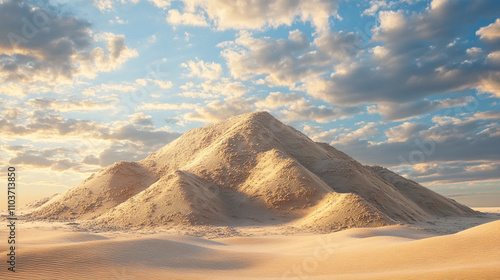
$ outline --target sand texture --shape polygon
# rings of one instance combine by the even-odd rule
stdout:
[[[232,237],[209,239],[164,232],[106,232],[102,233],[76,232],[66,225],[60,223],[36,222],[23,224],[23,234],[19,241],[17,272],[1,279],[195,279],[326,279],[496,279],[500,273],[500,221],[487,223],[452,235],[440,235],[431,231],[411,228],[400,225],[375,228],[358,228],[326,234],[272,235],[274,228],[265,229],[267,234],[250,237]],[[6,234],[5,229],[0,229],[0,236]],[[0,254],[5,255],[6,251],[2,250]]]

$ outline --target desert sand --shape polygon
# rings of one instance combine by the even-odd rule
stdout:
[[[85,231],[73,224],[57,222],[22,222],[19,230],[17,273],[2,272],[2,279],[496,279],[500,273],[500,221],[489,221],[500,218],[498,214],[492,216],[480,218],[469,218],[469,225],[488,222],[453,234],[441,234],[444,230],[456,232],[459,221],[445,223],[437,230],[399,225],[371,228],[355,228],[326,234],[304,233],[291,233],[279,227],[237,228],[232,232],[214,229],[186,232],[175,230],[135,230],[96,232]],[[0,236],[6,236],[7,232],[2,228]],[[0,254],[5,256],[6,251],[2,250]],[[198,238],[192,235],[206,235]]]
[[[140,162],[119,162],[94,174],[67,192],[31,203],[24,208],[17,225],[16,257],[16,274],[11,273],[4,279],[495,279],[500,273],[500,214],[497,208],[473,209],[436,193],[383,167],[364,165],[327,144],[315,142],[293,128],[285,125],[266,112],[256,112],[235,117],[211,126],[193,129]],[[7,227],[0,227],[0,236],[7,236]],[[2,245],[0,255],[6,256],[8,251]]]

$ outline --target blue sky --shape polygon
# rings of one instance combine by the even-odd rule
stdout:
[[[465,1],[460,0],[350,1],[323,0],[269,1],[182,0],[4,1],[0,2],[0,165],[4,171],[10,166],[16,166],[21,176],[21,203],[66,190],[102,168],[120,160],[139,160],[176,138],[187,130],[251,111],[266,110],[284,122],[297,128],[316,141],[327,142],[364,163],[385,166],[436,191],[474,205],[500,205],[500,105],[500,2],[491,0]]]

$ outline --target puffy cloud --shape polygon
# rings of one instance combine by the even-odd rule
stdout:
[[[314,121],[320,123],[326,123],[331,122],[338,119],[343,119],[350,116],[363,111],[357,107],[328,107],[323,105],[315,106],[306,99],[302,98],[292,103],[290,107],[287,109],[279,111],[281,115],[285,120],[290,122],[295,121],[301,121],[305,120],[310,121]]]
[[[152,79],[148,79],[148,81],[150,81],[157,85],[161,89],[168,89],[172,87],[173,85],[174,84],[170,81],[165,81]]]
[[[497,161],[500,156],[500,152],[497,147],[500,140],[500,125],[495,113],[489,112],[482,113],[478,112],[473,114],[461,114],[457,117],[437,116],[432,119],[432,124],[412,122],[407,122],[395,127],[385,124],[377,126],[364,126],[356,130],[344,129],[335,129],[325,132],[312,129],[304,130],[313,140],[327,141],[335,147],[366,164],[373,164],[389,166],[409,166],[421,163],[458,162]],[[387,140],[381,140],[375,131],[390,126],[384,129]],[[372,136],[359,137],[366,134],[361,131],[373,132]]]
[[[29,139],[37,139],[42,136],[46,139],[52,138],[59,139],[66,137],[77,136],[84,139],[88,139],[111,140],[111,141],[122,140],[139,143],[152,147],[155,145],[163,145],[178,137],[178,133],[167,131],[165,128],[155,129],[152,123],[152,118],[141,113],[130,115],[128,121],[118,121],[109,124],[86,120],[72,119],[66,119],[62,116],[57,114],[53,114],[43,111],[35,110],[27,119],[28,123],[24,124],[19,121],[9,120],[4,118],[0,120],[0,126],[5,136],[10,136]]]
[[[404,122],[403,124],[393,127],[389,128],[385,133],[388,139],[387,141],[388,143],[397,142],[405,142],[409,139],[416,136],[417,135],[426,127],[422,125],[423,124],[408,122]]]
[[[214,94],[217,96],[223,95],[224,96],[228,96],[239,97],[244,95],[248,92],[248,88],[242,83],[238,81],[231,81],[227,78],[223,78],[217,81],[208,81],[201,84],[201,88],[202,88],[204,92],[209,92]]]
[[[166,19],[168,23],[175,26],[176,25],[181,25],[202,26],[207,26],[209,25],[204,15],[203,14],[191,13],[187,12],[183,13],[181,13],[177,10],[173,9],[168,11],[168,14]]]
[[[113,6],[114,2],[113,0],[92,0],[93,5],[97,7],[100,11],[109,11],[113,10]]]
[[[414,165],[411,170],[408,177],[419,182],[425,183],[438,184],[444,184],[468,182],[480,181],[499,180],[500,178],[500,162],[488,161],[476,161],[474,162],[454,162],[450,163],[444,162],[426,164],[426,163]]]
[[[107,166],[119,161],[138,161],[144,159],[150,153],[149,149],[145,149],[143,146],[128,142],[124,142],[122,143],[118,142],[114,143],[100,153],[98,159],[100,166]]]
[[[314,43],[319,51],[323,54],[325,54],[336,61],[345,61],[346,59],[350,59],[358,55],[364,48],[362,44],[362,38],[358,34],[351,32],[347,33],[342,31],[336,32],[329,32],[325,31],[320,33],[314,40]]]
[[[53,170],[60,171],[64,170],[73,169],[77,170],[79,165],[76,161],[65,158],[73,153],[71,150],[62,148],[48,148],[39,150],[31,149],[24,149],[16,151],[15,156],[9,160],[9,164],[16,165],[23,165],[32,167],[37,168],[49,168]]]
[[[101,123],[93,121],[66,119],[59,115],[36,111],[29,115],[27,119],[13,120],[0,119],[0,128],[3,132],[5,137],[13,137],[21,139],[27,143],[36,143],[36,145],[26,145],[19,147],[11,147],[5,150],[10,152],[11,164],[30,166],[34,168],[49,168],[53,170],[70,170],[84,173],[94,169],[96,165],[105,166],[119,160],[130,160],[141,159],[151,153],[179,137],[179,133],[169,131],[167,127],[154,128],[152,116],[139,113],[128,116],[128,120],[109,123]],[[39,148],[48,145],[54,145],[59,148]]]
[[[472,118],[475,119],[483,120],[490,119],[500,119],[500,112],[498,111],[486,111],[482,112],[478,112],[473,114]]]
[[[307,92],[315,97],[320,98],[333,104],[354,104],[388,102],[408,102],[421,99],[427,96],[475,88],[500,95],[498,75],[500,68],[486,59],[488,52],[480,52],[456,37],[468,36],[468,24],[482,18],[500,13],[500,2],[478,1],[473,3],[468,1],[434,1],[429,8],[420,13],[407,14],[402,11],[386,11],[378,13],[380,22],[373,30],[372,43],[379,45],[372,48],[372,55],[363,56],[355,62],[336,70],[330,77],[322,77],[306,82]]]
[[[93,5],[103,12],[109,12],[114,10],[114,7],[118,2],[122,4],[129,3],[137,4],[140,0],[92,0]],[[173,0],[145,0],[155,5],[156,7],[161,8],[166,8],[170,6],[172,1]]]
[[[267,81],[272,84],[281,85],[294,85],[309,75],[314,74],[321,73],[332,66],[329,62],[324,60],[318,53],[312,52],[311,45],[306,36],[301,32],[297,30],[290,32],[288,39],[254,38],[251,33],[244,31],[239,34],[238,38],[234,41],[234,45],[223,50],[222,55],[227,60],[227,64],[233,77],[239,79],[247,80],[261,75],[265,76]]]
[[[145,111],[166,110],[177,110],[194,109],[198,107],[198,105],[189,103],[174,104],[168,103],[143,103],[135,109],[138,111]]]
[[[326,29],[329,24],[329,18],[336,15],[337,11],[337,0],[299,0],[295,1],[279,0],[270,1],[266,0],[251,0],[237,1],[215,0],[181,0],[185,6],[183,10],[172,9],[168,11],[167,21],[173,25],[212,26],[217,29],[221,30],[232,29],[260,29],[285,25],[289,26],[298,19],[305,22],[309,22],[318,29]],[[112,11],[118,0],[93,0],[93,4],[101,11]],[[172,0],[146,0],[160,8],[165,9],[171,5]],[[137,3],[141,0],[120,0],[120,3]]]
[[[231,29],[261,29],[269,27],[277,27],[283,25],[291,25],[297,19],[310,22],[318,29],[324,29],[328,27],[330,17],[336,15],[337,9],[337,0],[299,0],[295,1],[281,0],[270,1],[266,0],[249,0],[237,1],[215,0],[183,0],[185,7],[185,11],[182,15],[177,10],[176,14],[182,16],[189,12],[190,16],[198,10],[203,11],[214,27],[220,30]]]
[[[100,103],[89,99],[85,100],[78,100],[78,101],[66,99],[61,100],[57,100],[53,98],[44,98],[40,97],[38,98],[31,99],[26,102],[27,106],[31,106],[36,109],[45,110],[53,110],[59,112],[65,112],[82,111],[86,112],[88,111],[103,110],[110,109],[111,105],[108,103]]]
[[[17,94],[21,91],[25,94],[31,92],[47,91],[57,85],[72,82],[74,77],[80,76],[94,78],[97,72],[104,72],[115,70],[131,57],[137,56],[137,52],[127,47],[124,36],[108,33],[92,34],[90,22],[70,16],[62,16],[52,11],[56,9],[45,9],[38,7],[33,7],[22,1],[8,1],[0,2],[0,38],[4,38],[0,42],[0,77],[3,87],[2,94],[12,95]],[[91,48],[95,41],[105,42],[106,49],[99,47]]]
[[[298,94],[294,93],[290,93],[286,94],[279,92],[271,92],[264,100],[260,100],[254,104],[259,108],[264,108],[275,109],[286,106],[290,106],[291,105],[295,102],[301,99],[302,99]]]
[[[210,80],[197,85],[191,82],[184,85],[179,88],[186,90],[178,95],[186,97],[194,98],[211,99],[223,96],[236,97],[240,97],[244,95],[249,91],[248,87],[239,81],[233,81],[228,78],[221,78],[217,80]]]
[[[138,56],[138,54],[136,50],[128,48],[125,42],[125,35],[119,35],[108,32],[99,33],[93,38],[96,40],[106,42],[107,46],[106,50],[99,47],[93,49],[90,53],[90,60],[80,66],[82,69],[82,74],[93,79],[95,76],[95,71],[107,72],[118,69],[119,67],[129,59]]]
[[[188,69],[190,71],[188,75],[190,77],[199,77],[211,80],[215,80],[219,78],[221,76],[222,72],[222,66],[219,64],[213,62],[211,63],[206,63],[202,60],[195,62],[191,60],[186,63],[182,63],[181,66]]]
[[[496,21],[487,26],[483,27],[480,28],[476,33],[476,35],[480,36],[480,39],[489,41],[496,40],[500,39],[500,19],[496,19]]]
[[[230,97],[232,98],[226,98],[224,101],[218,100],[207,103],[204,107],[200,107],[193,112],[185,114],[184,118],[190,121],[199,121],[205,123],[213,123],[219,121],[224,120],[230,117],[238,115],[252,111],[254,105],[247,99]]]
[[[122,81],[119,83],[114,83],[95,85],[89,87],[84,89],[82,93],[87,96],[93,96],[104,97],[110,99],[109,95],[105,95],[108,93],[124,93],[129,94],[134,92],[138,92],[142,94],[146,92],[153,92],[157,90],[162,90],[171,88],[174,84],[170,81],[166,80],[160,80],[149,78],[141,78],[136,80],[133,82],[126,81]]]
[[[460,98],[450,98],[442,100],[433,100],[433,101],[426,99],[402,103],[382,102],[376,105],[368,106],[367,109],[368,113],[377,113],[382,115],[385,120],[397,121],[398,120],[403,120],[417,116],[440,109],[453,107],[456,106],[464,106],[471,101],[471,97],[462,97]]]
[[[371,0],[370,3],[370,7],[364,10],[362,14],[363,15],[365,15],[374,16],[379,10],[386,9],[393,5],[393,1],[392,3],[387,3],[387,1],[373,0]]]

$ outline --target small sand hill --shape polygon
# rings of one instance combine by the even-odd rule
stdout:
[[[89,224],[93,226],[128,227],[158,226],[167,224],[256,225],[284,223],[301,228],[337,229],[362,226],[377,226],[403,222],[424,221],[438,215],[472,215],[477,214],[468,208],[441,196],[401,177],[390,176],[385,178],[387,174],[361,164],[347,155],[324,143],[316,143],[300,132],[282,123],[266,112],[256,112],[238,116],[210,126],[190,130],[177,139],[138,163],[119,163],[98,173],[68,192],[53,199],[35,211],[32,216],[43,218],[94,218]]]
[[[294,222],[295,226],[303,228],[326,230],[343,229],[355,227],[376,227],[390,225],[395,223],[395,221],[379,211],[360,196],[352,193],[339,193],[331,192],[326,195],[317,206],[312,209],[306,216]]]
[[[140,164],[133,162],[117,162],[111,166],[93,175],[78,185],[68,191],[53,198],[31,213],[31,217],[41,219],[47,218],[64,220],[77,218],[82,219],[94,218],[102,214],[137,194],[148,187],[156,181],[154,174]]]

